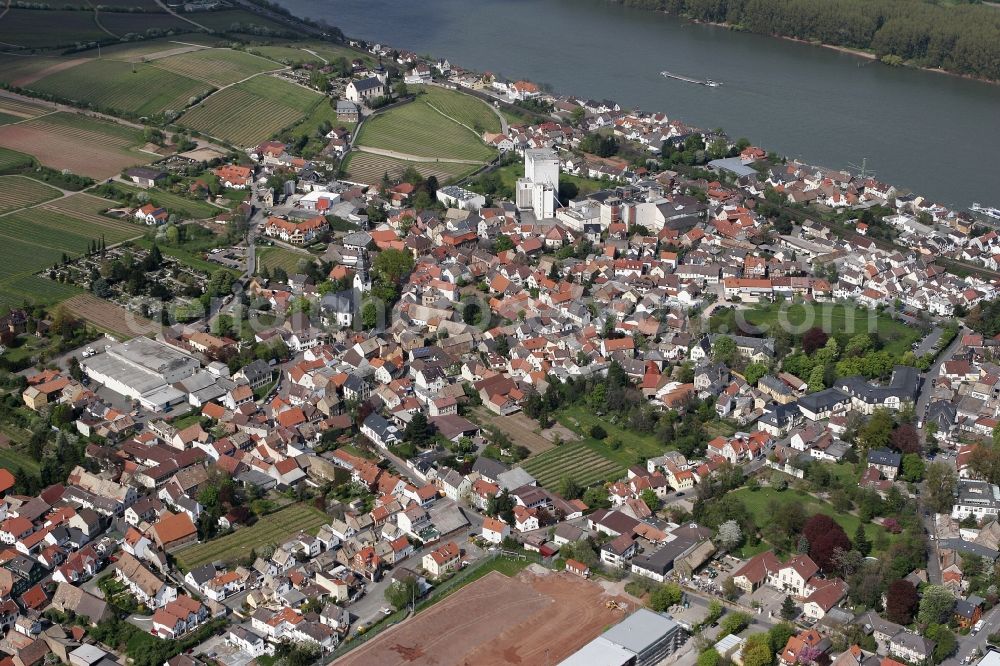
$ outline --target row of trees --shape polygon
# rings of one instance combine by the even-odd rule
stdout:
[[[909,60],[920,66],[939,67],[952,72],[995,80],[1000,79],[1000,16],[994,8],[978,4],[943,5],[905,0],[834,0],[818,3],[807,0],[624,0],[624,5],[664,11],[702,21],[726,23],[760,34],[787,36],[827,44],[874,51],[876,55],[892,65]]]

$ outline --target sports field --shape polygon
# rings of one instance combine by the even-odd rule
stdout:
[[[497,154],[482,141],[477,133],[448,118],[437,110],[432,100],[440,104],[445,100],[450,101],[465,121],[474,116],[488,122],[487,113],[499,122],[484,105],[484,114],[475,114],[467,102],[458,102],[448,98],[437,98],[425,93],[412,102],[388,110],[370,118],[362,125],[357,142],[360,145],[389,150],[408,155],[445,159],[475,160],[485,162]]]
[[[187,547],[174,553],[174,557],[182,570],[187,571],[195,567],[218,560],[230,562],[249,555],[252,549],[271,544],[277,544],[299,531],[315,534],[322,525],[330,522],[330,518],[323,512],[306,504],[295,504],[263,517],[255,524],[219,538]]]
[[[33,155],[44,165],[61,170],[65,168],[74,173],[100,179],[115,175],[124,168],[151,161],[151,156],[134,149],[144,143],[141,133],[135,129],[121,125],[71,113],[60,112],[13,125],[0,126],[0,147]]]
[[[398,178],[407,167],[414,167],[425,179],[433,175],[442,184],[474,171],[477,167],[473,165],[448,162],[413,162],[362,152],[352,152],[346,159],[343,166],[345,178],[352,181],[370,184],[379,183],[386,173],[392,178]]]
[[[18,209],[38,204],[55,198],[61,195],[60,191],[50,186],[35,180],[21,176],[12,175],[10,176],[0,176],[0,215]]]
[[[131,64],[112,60],[91,60],[70,68],[59,71],[30,84],[31,89],[88,104],[101,109],[113,109],[145,116],[158,114],[169,110],[178,111],[183,110],[192,98],[207,93],[211,88],[208,84],[148,64],[136,63]]]
[[[523,467],[537,479],[539,484],[551,490],[556,489],[563,476],[573,479],[578,485],[585,487],[617,478],[625,471],[623,466],[599,454],[582,443],[575,443],[560,446],[532,458],[523,463]]]
[[[188,77],[201,80],[216,86],[222,86],[232,84],[262,72],[278,69],[282,66],[270,60],[247,53],[228,49],[204,49],[154,60],[155,66]]]
[[[279,267],[286,271],[288,274],[300,272],[300,262],[304,261],[311,262],[315,261],[315,257],[309,254],[297,252],[281,247],[267,247],[258,249],[256,253],[257,265],[258,272],[265,266],[270,272]]]
[[[180,118],[179,123],[190,128],[244,147],[256,145],[306,116],[323,98],[321,94],[272,76],[261,75],[230,87],[211,95]]]

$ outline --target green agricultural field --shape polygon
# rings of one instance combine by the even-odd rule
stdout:
[[[274,45],[270,46],[254,46],[249,50],[253,53],[283,64],[290,65],[298,63],[309,63],[321,65],[325,64],[325,58],[308,52],[302,48],[293,45],[283,46]]]
[[[249,555],[253,549],[269,544],[276,544],[302,530],[314,535],[322,525],[328,523],[330,519],[324,512],[306,504],[296,504],[265,516],[252,526],[239,529],[235,532],[216,539],[190,546],[174,553],[174,557],[182,570],[187,571],[195,567],[218,560],[231,562]]]
[[[13,7],[7,10],[0,22],[0,42],[28,48],[41,48],[74,45],[78,42],[94,41],[107,38],[108,34],[95,23],[93,11],[53,10],[41,10],[23,9]]]
[[[205,12],[196,14],[190,17],[199,24],[217,32],[240,32],[248,26],[258,26],[281,32],[290,32],[291,28],[287,25],[266,19],[257,14],[242,10],[226,10],[222,11]]]
[[[195,26],[181,19],[166,13],[103,12],[99,13],[100,24],[109,31],[121,37],[131,34],[145,35],[148,30],[158,30],[164,32],[170,30],[177,32],[192,32],[196,30]]]
[[[82,289],[74,285],[58,283],[36,275],[29,275],[9,281],[0,280],[0,307],[21,307],[26,303],[49,304],[59,303],[67,299],[82,293]],[[6,254],[6,248],[0,248],[0,262],[5,262]]]
[[[27,167],[33,163],[33,158],[29,155],[4,148],[0,148],[0,173],[12,171]]]
[[[114,109],[141,115],[154,115],[170,110],[181,111],[189,104],[191,99],[203,95],[211,90],[211,85],[149,64],[137,63],[132,64],[110,60],[93,60],[49,75],[31,84],[31,89],[69,99],[87,103],[99,108]]]
[[[31,206],[53,199],[61,195],[60,191],[50,186],[35,180],[21,176],[12,175],[10,176],[0,176],[0,215],[14,210]]]
[[[399,107],[395,107],[370,118],[362,125],[357,144],[416,156],[436,158],[444,160],[452,159],[486,161],[495,156],[495,151],[483,143],[477,133],[444,116],[431,105],[429,95],[421,95],[414,101]]]
[[[433,107],[439,111],[465,125],[474,129],[480,134],[484,132],[498,133],[501,129],[501,121],[483,100],[464,93],[434,86],[420,86],[415,88],[421,92],[419,100]]]
[[[35,275],[60,261],[64,253],[72,257],[78,256],[89,248],[91,242],[103,236],[108,245],[141,235],[146,229],[142,226],[101,216],[99,212],[113,206],[113,202],[83,193],[60,199],[25,210],[0,216],[0,295],[0,302],[6,305],[20,305],[24,300],[50,302],[61,301],[80,292],[75,286],[56,283]]]
[[[853,305],[828,303],[811,305],[786,303],[756,306],[745,310],[724,310],[713,315],[710,322],[711,330],[735,332],[746,329],[737,323],[737,312],[747,324],[769,330],[784,322],[791,325],[793,334],[800,335],[813,326],[818,326],[828,333],[839,338],[843,341],[858,333],[874,332],[882,343],[885,350],[894,355],[900,355],[910,350],[911,344],[921,338],[921,331],[882,313]]]
[[[601,455],[583,443],[573,443],[554,448],[530,459],[523,464],[524,468],[535,477],[542,486],[555,491],[563,477],[569,477],[582,487],[586,487],[618,478],[623,474],[625,467]]]
[[[860,521],[858,517],[852,514],[839,512],[830,504],[807,493],[790,489],[781,491],[770,488],[761,488],[754,490],[744,488],[729,492],[726,496],[737,499],[743,503],[754,518],[755,523],[759,526],[767,525],[776,507],[778,511],[791,504],[800,504],[807,515],[822,513],[836,521],[851,539],[856,532]],[[886,531],[882,527],[873,523],[865,525],[866,537],[875,544],[876,535]],[[894,538],[893,534],[886,533],[890,540]]]
[[[415,162],[396,159],[375,154],[355,151],[349,154],[342,165],[342,169],[347,179],[356,182],[375,184],[380,182],[386,173],[393,179],[398,179],[407,168],[411,167],[415,169],[425,178],[436,177],[441,185],[473,172],[477,167],[473,165],[449,162]]]
[[[22,118],[4,113],[0,110],[0,125],[3,125],[18,121],[23,120]]]
[[[262,75],[258,76],[215,93],[182,116],[179,123],[198,131],[244,147],[255,145],[297,122],[310,113],[315,105],[321,102],[323,95],[275,77]]]
[[[256,252],[257,268],[258,272],[265,267],[270,271],[280,267],[289,274],[300,272],[300,262],[304,260],[310,262],[315,261],[315,257],[309,254],[297,252],[281,247],[280,246],[259,248]]]
[[[167,57],[155,60],[155,66],[187,77],[199,79],[218,87],[235,83],[259,73],[281,68],[279,64],[267,59],[248,53],[227,49],[206,49]]]

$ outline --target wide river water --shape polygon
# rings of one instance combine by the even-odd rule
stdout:
[[[692,23],[648,11],[628,9],[593,0],[277,0],[296,14],[323,20],[342,29],[346,35],[440,57],[467,68],[548,84],[556,92],[618,101],[623,107],[666,112],[669,116],[706,129],[722,127],[733,137],[746,137],[768,149],[836,169],[862,164],[863,158],[880,179],[949,205],[966,207],[974,201],[1000,207],[1000,86],[930,72],[886,66],[834,50]],[[663,69],[695,78],[711,78],[724,84],[716,89],[660,77]]]

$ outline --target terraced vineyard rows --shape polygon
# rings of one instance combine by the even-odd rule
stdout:
[[[0,112],[22,118],[33,118],[51,111],[49,108],[31,103],[7,98],[0,98]]]
[[[226,49],[205,49],[155,60],[155,66],[190,78],[202,80],[217,86],[228,85],[244,79],[255,74],[280,68],[279,64],[252,54]],[[305,56],[310,55],[303,52]]]
[[[181,124],[241,146],[253,146],[304,117],[322,97],[298,86],[270,76],[261,76],[221,91],[206,98],[203,102],[186,113],[180,120]]]
[[[300,531],[306,531],[315,534],[319,527],[329,521],[328,516],[313,507],[303,504],[296,504],[261,518],[254,526],[239,529],[235,532],[220,538],[190,546],[178,551],[174,555],[181,568],[186,571],[198,566],[218,560],[231,561],[250,554],[252,548],[279,543],[288,537]]]
[[[578,484],[585,487],[616,478],[622,474],[624,470],[622,466],[602,456],[583,444],[568,444],[548,451],[525,462],[522,466],[536,478],[541,485],[549,489],[555,489],[562,478],[567,477],[574,479]]]
[[[36,275],[28,275],[14,280],[0,282],[0,306],[17,307],[21,306],[26,302],[32,302],[57,303],[80,293],[81,289],[74,285],[58,283]],[[6,256],[2,248],[0,248],[0,261],[5,261]]]
[[[32,89],[99,106],[145,115],[161,113],[167,110],[180,111],[187,106],[191,98],[203,95],[212,88],[207,83],[163,69],[159,65],[133,64],[109,60],[94,60],[57,72],[31,84]]]
[[[0,215],[21,208],[38,204],[60,196],[61,192],[54,188],[38,181],[21,176],[13,175],[9,176],[0,176]]]

